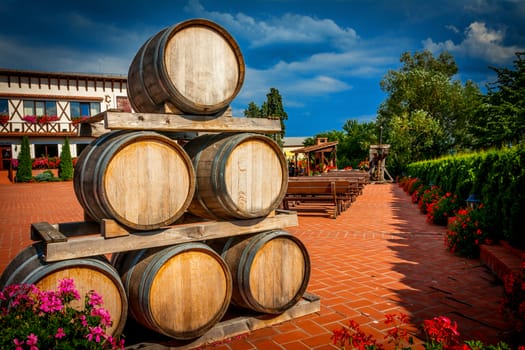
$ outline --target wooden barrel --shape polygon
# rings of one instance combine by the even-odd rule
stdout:
[[[265,216],[280,205],[286,192],[288,181],[288,171],[285,157],[278,145],[271,139],[263,135],[248,133],[222,133],[202,135],[185,144],[184,148],[192,159],[196,175],[196,190],[195,195],[188,209],[194,215],[211,219],[247,219]]]
[[[210,115],[224,111],[239,92],[243,84],[245,72],[244,61],[239,46],[227,31],[215,23],[202,19],[193,19],[168,27],[150,38],[139,50],[131,63],[128,74],[127,90],[131,105],[136,112],[164,112],[164,104],[169,103],[181,112],[189,114]]]
[[[308,253],[302,242],[297,238],[282,230],[275,230],[257,234],[247,238],[242,236],[229,238],[210,243],[211,246],[219,252],[229,267],[232,274],[233,287],[232,298],[232,304],[259,312],[273,314],[279,314],[293,306],[302,296],[306,290],[310,275],[310,262]]]
[[[128,306],[127,298],[121,281],[117,272],[105,258],[100,256],[67,260],[50,263],[44,262],[42,258],[43,252],[42,247],[37,243],[21,251],[9,264],[4,271],[0,279],[0,289],[12,284],[34,284],[41,290],[56,290],[60,280],[67,278],[74,280],[75,287],[80,292],[81,300],[72,302],[72,306],[79,309],[84,307],[84,297],[89,291],[93,290],[103,297],[103,307],[110,313],[113,324],[107,329],[108,333],[115,335],[121,334],[126,323]]]
[[[232,287],[231,275],[227,266],[220,256],[209,247],[201,243],[187,243],[165,248],[145,249],[124,254],[120,253],[114,257],[113,263],[121,275],[125,290],[129,300],[130,315],[141,324],[157,332],[176,339],[192,339],[200,336],[216,324],[224,315],[230,303]]]
[[[155,132],[141,131],[118,131],[105,134],[91,143],[80,155],[76,164],[74,175],[74,187],[77,198],[88,216],[97,221],[104,219],[113,219],[130,228],[140,230],[150,230],[171,224],[184,214],[192,199],[195,189],[195,177],[191,160],[182,147],[177,142]]]

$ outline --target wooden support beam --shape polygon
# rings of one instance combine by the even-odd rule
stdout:
[[[47,262],[128,251],[149,248],[167,246],[182,243],[215,239],[290,227],[299,225],[296,212],[279,210],[277,215],[252,219],[228,221],[207,221],[176,225],[161,229],[148,231],[133,231],[128,235],[116,236],[110,233],[110,240],[102,235],[91,235],[81,236],[75,235],[74,239],[70,239],[59,232],[66,240],[55,241],[47,240],[45,247],[45,261]],[[69,227],[70,231],[81,232],[83,223],[79,223],[76,229]],[[88,223],[88,229],[92,230],[92,223]],[[53,227],[53,232],[58,231]],[[49,227],[53,226],[46,223]]]

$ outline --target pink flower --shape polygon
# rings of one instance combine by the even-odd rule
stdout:
[[[62,300],[52,291],[43,291],[45,292],[41,292],[41,296],[40,298],[41,302],[40,306],[40,310],[44,312],[45,313],[50,313],[57,312],[61,311],[63,307]]]
[[[76,289],[74,284],[74,280],[66,278],[60,281],[59,282],[59,295],[69,301],[72,300],[78,300],[80,299],[80,295],[78,291]]]
[[[97,327],[89,327],[90,331],[90,332],[86,337],[89,341],[93,341],[94,338],[95,340],[95,342],[98,343],[101,341],[101,336],[103,339],[105,334],[104,331],[100,326],[95,326]]]
[[[89,299],[88,303],[89,305],[94,307],[99,306],[103,304],[103,301],[102,296],[101,296],[97,293],[94,291],[90,291],[89,294]]]
[[[55,336],[56,339],[61,339],[67,335],[64,332],[63,328],[58,328],[56,333]]]
[[[23,346],[25,342],[23,341],[19,341],[19,340],[15,338],[13,341],[16,347],[15,346],[15,350],[23,350]]]
[[[109,312],[106,309],[102,308],[95,308],[91,311],[91,315],[93,316],[97,316],[101,318],[101,324],[105,326],[111,326],[111,316]]]
[[[38,348],[36,345],[38,341],[38,337],[32,333],[31,334],[27,336],[26,344],[30,346],[30,350],[38,350]]]

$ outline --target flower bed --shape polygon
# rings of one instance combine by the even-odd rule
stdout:
[[[422,336],[425,340],[423,345],[424,349],[443,350],[449,349],[466,350],[480,350],[484,349],[491,350],[505,350],[512,349],[504,341],[494,345],[487,345],[478,340],[459,341],[460,334],[458,330],[458,324],[447,317],[439,316],[429,320],[425,320],[421,329]],[[333,331],[331,339],[335,345],[342,349],[376,350],[385,349],[384,345],[370,334],[366,334],[355,320],[350,320],[347,325]],[[405,314],[401,313],[399,314],[386,314],[384,324],[392,326],[385,337],[386,343],[391,344],[387,349],[411,350],[415,346],[414,335],[410,334],[409,329],[409,317]],[[525,347],[520,345],[516,348],[520,350],[525,350]]]
[[[109,335],[105,332],[111,324],[111,318],[107,310],[102,307],[103,301],[101,296],[94,291],[90,291],[84,298],[84,306],[81,310],[71,305],[80,301],[80,294],[75,288],[73,279],[60,280],[57,291],[41,291],[34,285],[9,285],[0,292],[0,343],[0,349],[29,349],[33,350],[42,349],[124,349],[124,341]]]

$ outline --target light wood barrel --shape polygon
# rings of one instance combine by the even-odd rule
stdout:
[[[201,243],[186,243],[162,249],[158,248],[146,250],[141,250],[115,256],[113,263],[119,271],[129,300],[129,308],[131,316],[141,324],[157,332],[176,339],[192,339],[200,336],[216,324],[224,315],[229,305],[231,299],[232,285],[231,276],[227,266],[220,256],[207,246]]]
[[[12,284],[34,284],[41,290],[56,290],[60,280],[67,278],[74,280],[75,287],[80,292],[81,300],[72,302],[72,306],[80,309],[84,307],[84,297],[89,291],[93,290],[103,297],[103,303],[102,307],[110,313],[113,324],[107,329],[108,333],[115,335],[121,334],[126,323],[128,306],[127,298],[121,281],[117,272],[109,262],[103,257],[99,256],[86,258],[66,260],[57,262],[49,263],[44,262],[42,258],[43,251],[38,243],[23,250],[8,264],[0,279],[0,289]]]
[[[233,283],[232,304],[259,312],[273,314],[279,314],[296,304],[305,292],[309,281],[310,273],[310,261],[308,253],[302,242],[297,238],[282,230],[275,230],[261,233],[250,237],[233,237],[225,240],[209,243],[213,248],[218,250],[231,270]]]
[[[195,177],[191,160],[182,147],[177,142],[155,132],[141,131],[119,131],[108,133],[95,140],[81,153],[76,164],[74,176],[74,187],[77,198],[88,216],[97,221],[104,219],[113,219],[130,228],[140,230],[150,230],[171,224],[184,214],[192,199],[195,189]]]
[[[150,38],[138,51],[129,68],[127,89],[130,102],[136,112],[164,112],[164,104],[169,103],[185,114],[209,115],[221,112],[226,109],[240,90],[244,80],[245,70],[244,61],[239,46],[227,31],[215,23],[202,19],[193,19],[168,27]]]
[[[196,192],[188,211],[197,216],[212,219],[249,219],[265,216],[280,205],[286,192],[288,181],[288,171],[285,157],[278,145],[271,139],[263,135],[248,133],[223,133],[202,135],[185,144],[184,148],[192,160],[196,174]]]

